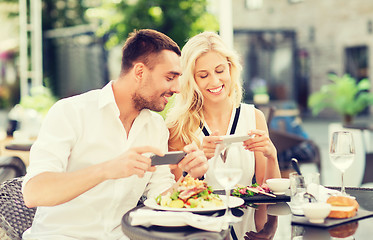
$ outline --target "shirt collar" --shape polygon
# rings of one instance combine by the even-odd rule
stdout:
[[[102,108],[111,103],[115,104],[116,105],[113,91],[112,87],[113,81],[110,81],[109,83],[104,86],[101,90],[99,98],[99,108]]]

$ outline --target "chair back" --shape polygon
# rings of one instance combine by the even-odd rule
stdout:
[[[20,177],[7,180],[0,185],[0,226],[9,238],[13,240],[22,239],[22,235],[24,231],[31,227],[33,219],[35,214],[36,208],[29,208],[25,206],[22,193],[21,191],[23,178]]]
[[[0,183],[12,178],[24,176],[26,173],[26,167],[23,161],[19,157],[15,156],[1,156],[0,159]]]

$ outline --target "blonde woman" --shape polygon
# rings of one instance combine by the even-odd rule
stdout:
[[[268,136],[267,124],[263,113],[252,105],[241,103],[242,95],[241,80],[240,76],[242,68],[237,55],[234,51],[228,48],[216,33],[205,32],[192,37],[186,44],[182,50],[181,62],[183,74],[180,78],[180,93],[175,98],[174,106],[167,115],[166,122],[170,132],[169,150],[182,150],[185,145],[195,142],[204,152],[209,161],[210,168],[205,175],[206,181],[215,189],[220,187],[213,175],[215,171],[211,168],[217,141],[221,140],[221,135],[238,134],[254,134],[255,137],[244,142],[244,148],[241,153],[243,157],[238,159],[244,159],[243,166],[244,172],[239,184],[250,185],[256,180],[259,185],[269,178],[281,177],[277,159],[277,153],[275,148]],[[177,180],[182,174],[181,169],[172,169]]]

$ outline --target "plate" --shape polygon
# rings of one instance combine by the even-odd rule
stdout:
[[[219,195],[225,205],[213,208],[174,208],[161,206],[156,203],[155,199],[152,198],[145,200],[144,205],[150,208],[160,210],[170,211],[189,212],[210,212],[222,210],[226,209],[225,202],[226,204],[226,197],[222,195]],[[229,206],[230,208],[234,208],[244,204],[244,200],[240,198],[231,196],[230,198],[229,196]]]
[[[284,192],[273,192],[273,194],[278,195],[284,195],[286,193]]]
[[[257,194],[253,196],[247,197],[244,196],[239,198],[243,199],[246,203],[263,203],[282,202],[290,202],[290,196],[286,194],[286,191],[284,195],[276,195],[276,197],[273,197],[261,194]],[[226,191],[222,190],[215,190],[214,193],[218,194],[222,194]]]
[[[373,216],[373,212],[372,211],[368,211],[361,209],[359,209],[354,217],[349,218],[339,219],[326,218],[324,223],[311,223],[306,217],[302,216],[297,216],[293,215],[292,218],[292,224],[304,225],[316,227],[327,228],[345,223],[362,219]]]
[[[10,144],[14,145],[18,145],[23,146],[32,145],[34,142],[34,140],[24,139],[15,139],[11,141]]]

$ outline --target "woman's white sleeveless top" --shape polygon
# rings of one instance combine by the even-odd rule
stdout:
[[[248,134],[248,131],[256,128],[255,109],[253,105],[241,103],[240,111],[234,135],[241,135]],[[248,150],[243,149],[239,154],[242,156],[233,160],[235,161],[229,162],[233,168],[237,160],[243,161],[240,165],[243,169],[243,174],[238,184],[246,186],[251,185],[255,170],[255,160],[254,153]],[[209,164],[209,168],[205,176],[205,180],[214,190],[223,188],[216,180],[213,167],[217,163],[213,163],[214,157],[208,160]],[[227,132],[225,135],[229,135],[231,131],[233,125],[234,119],[236,113],[236,109],[233,109]],[[203,137],[205,136],[201,129],[200,132],[199,137],[202,144]],[[209,134],[213,134],[205,122],[205,127]]]

